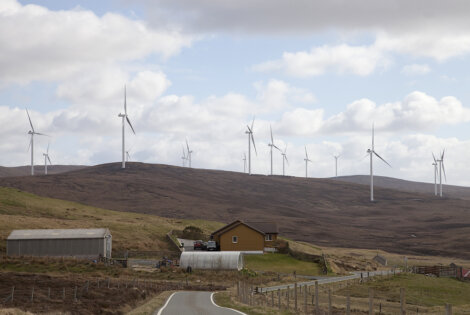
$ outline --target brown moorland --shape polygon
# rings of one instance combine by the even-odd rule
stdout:
[[[0,166],[0,177],[26,176],[31,175],[31,166],[26,166],[6,167]],[[86,168],[88,166],[80,165],[48,165],[48,174],[57,174]],[[42,175],[45,173],[45,169],[43,165],[36,165],[34,169],[36,175]]]
[[[369,186],[324,179],[252,175],[233,172],[185,168],[165,165],[128,163],[128,168],[122,170],[119,163],[111,163],[55,175],[28,177],[0,178],[0,186],[13,187],[43,196],[75,201],[94,206],[123,211],[153,214],[166,217],[202,219],[229,222],[235,219],[257,220],[272,220],[278,222],[281,235],[297,240],[305,241],[325,246],[377,249],[398,253],[421,254],[452,257],[470,258],[470,250],[467,244],[470,233],[470,205],[468,200],[460,199],[436,198],[431,194],[412,193],[376,187],[376,203],[369,202]]]

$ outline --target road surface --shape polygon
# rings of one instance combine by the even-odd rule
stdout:
[[[154,313],[154,315],[226,315],[246,315],[245,313],[235,310],[218,306],[213,302],[213,292],[189,291],[184,291],[182,292],[177,292],[171,295],[164,306],[159,310]]]
[[[382,275],[394,274],[394,271],[388,270],[386,271],[382,271],[360,272],[355,272],[351,275],[347,276],[335,277],[320,277],[316,280],[301,282],[297,282],[297,286],[303,286],[305,285],[310,286],[315,284],[315,281],[318,281],[318,284],[322,284],[338,282],[354,279],[357,279],[377,276]],[[258,288],[258,292],[263,293],[267,292],[287,289],[287,287],[293,288],[295,284],[287,284],[283,285],[274,286],[270,287]],[[395,270],[395,273],[399,273],[399,270]]]

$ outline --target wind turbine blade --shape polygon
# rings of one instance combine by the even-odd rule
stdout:
[[[443,160],[444,159],[445,149],[444,149],[441,156],[441,160]]]
[[[187,139],[186,140],[186,144],[188,153],[188,157],[190,152],[189,145]]]
[[[29,113],[27,109],[26,109],[27,114],[31,128],[34,133],[34,129]]]
[[[48,148],[47,146],[46,154],[48,154],[49,148],[50,143],[48,143]]]
[[[445,180],[447,182],[445,169],[444,165],[444,161],[442,160],[441,164],[442,162],[442,168]]]
[[[254,126],[255,117],[254,115],[253,120],[251,126],[251,127],[250,131],[252,131]]]
[[[308,155],[307,150],[305,145],[305,150],[306,160],[310,159],[308,157]]]
[[[135,131],[127,115],[126,114],[126,119],[134,134],[135,134]]]
[[[289,163],[286,155],[284,155],[284,157],[288,165],[289,165]]]
[[[280,151],[281,153],[282,151],[280,148],[273,144],[273,147]]]
[[[27,151],[28,153],[31,147],[32,143],[32,141],[33,141],[31,137],[28,147]]]
[[[50,136],[46,134],[40,133],[35,132],[36,135],[40,135],[50,137]]]
[[[432,153],[433,158],[435,163],[437,163],[437,161],[435,157],[434,153]]]
[[[374,148],[374,122],[372,125],[372,151]]]
[[[46,155],[48,160],[50,164],[51,166],[52,164],[51,160],[49,156],[50,155]]]
[[[271,143],[274,147],[273,135],[272,132],[272,128],[270,124],[270,131],[271,139]]]
[[[124,102],[125,115],[127,115],[127,101],[126,90],[126,86],[125,84]]]
[[[250,133],[253,145],[255,152],[256,156],[257,154],[257,152],[255,143],[254,138],[252,132],[251,135]]]
[[[378,154],[374,151],[372,152],[385,163],[389,166],[391,167],[391,165],[386,161]]]

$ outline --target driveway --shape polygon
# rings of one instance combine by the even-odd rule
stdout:
[[[178,240],[180,244],[184,244],[184,251],[194,251],[194,244],[195,240],[183,239],[178,238]]]
[[[154,312],[154,315],[226,315],[246,315],[245,313],[235,310],[218,306],[213,302],[213,292],[189,291],[175,292],[170,296],[163,307],[159,310]]]

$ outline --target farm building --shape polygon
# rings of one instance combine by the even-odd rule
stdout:
[[[108,228],[102,228],[98,229],[44,229],[22,230],[13,230],[7,239],[7,255],[12,256],[67,256],[80,258],[95,259],[100,257],[107,258],[111,258],[112,242],[112,237]]]
[[[278,230],[277,224],[269,222],[245,222],[237,220],[229,224],[212,233],[211,237],[216,241],[219,246],[221,251],[241,251],[245,252],[254,251],[266,251],[273,248],[275,240],[277,240]]]

